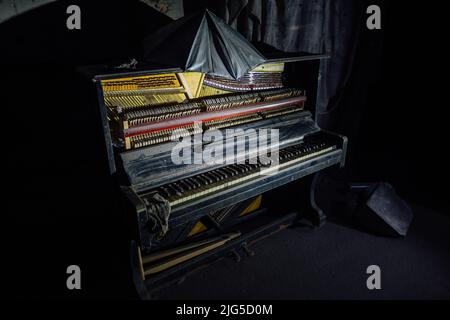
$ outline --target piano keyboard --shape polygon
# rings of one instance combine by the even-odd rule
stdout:
[[[285,148],[279,151],[279,162],[278,166],[264,166],[260,163],[252,164],[248,163],[230,165],[164,185],[151,192],[152,195],[156,191],[162,196],[167,199],[172,207],[207,196],[254,179],[261,175],[269,174],[273,171],[283,169],[335,150],[336,146],[330,144],[325,142],[305,142],[303,143]]]

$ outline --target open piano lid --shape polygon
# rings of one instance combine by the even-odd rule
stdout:
[[[207,9],[206,11],[193,14],[174,21],[149,36],[143,41],[144,53],[144,61],[161,63],[179,67],[185,71],[195,71],[230,79],[238,79],[255,67],[265,62],[265,57],[244,37]]]

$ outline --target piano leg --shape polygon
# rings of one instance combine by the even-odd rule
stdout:
[[[151,300],[151,296],[147,289],[145,285],[145,280],[142,262],[142,258],[140,250],[138,246],[135,241],[130,241],[130,256],[132,276],[133,280],[137,293],[141,299],[147,300]]]
[[[315,192],[316,192],[316,188],[320,180],[321,170],[313,175],[313,178],[310,187],[310,192],[309,197],[310,197],[309,201],[311,208],[312,217],[312,221],[316,226],[320,227],[324,224],[326,220],[326,216],[322,209],[319,207],[316,201],[316,197]]]
[[[325,223],[326,219],[326,215],[316,202],[316,191],[321,179],[321,171],[319,171],[310,176],[304,177],[302,182],[303,186],[299,191],[300,193],[299,197],[300,203],[300,218],[305,218],[316,227],[321,227]]]

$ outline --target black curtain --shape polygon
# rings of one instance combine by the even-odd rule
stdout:
[[[358,17],[361,13],[361,1],[346,0],[338,1],[316,0],[312,1],[306,0],[269,1],[257,0],[227,0],[218,8],[219,14],[231,25],[242,33],[251,41],[264,43],[286,52],[328,53],[332,58],[325,63],[325,75],[322,79],[321,88],[321,99],[318,106],[320,114],[326,115],[335,105],[328,103],[346,86],[354,55],[356,40],[359,34]],[[328,121],[328,117],[323,119]]]
[[[441,104],[449,98],[441,96],[447,91],[441,86],[444,82],[430,72],[442,70],[445,60],[435,48],[441,43],[446,17],[442,17],[446,11],[433,6],[412,4],[407,6],[383,0],[370,1],[364,0],[221,0],[217,1],[197,0],[183,0],[186,13],[207,7],[223,18],[250,40],[263,42],[285,51],[303,51],[313,53],[328,52],[331,56],[326,65],[326,71],[322,81],[321,99],[319,103],[319,123],[321,127],[341,133],[349,137],[349,150],[345,169],[339,173],[338,178],[349,181],[386,181],[392,183],[400,195],[420,204],[449,212],[450,204],[446,189],[442,184],[447,182],[449,157],[441,146],[447,143],[443,139],[448,120],[446,109]],[[367,7],[374,4],[381,8],[382,30],[370,30],[366,27]]]
[[[322,128],[337,131],[348,136],[350,141],[349,150],[352,155],[355,147],[367,97],[367,91],[376,81],[381,58],[383,31],[376,31],[369,34],[366,27],[366,9],[369,4],[377,4],[373,1],[349,0],[330,1],[326,0],[223,0],[197,2],[185,1],[185,8],[187,12],[198,10],[206,6],[213,10],[226,21],[250,40],[256,42],[262,42],[283,51],[290,52],[326,53],[331,56],[325,63],[321,84],[320,98],[318,102],[319,123]],[[346,168],[347,178],[350,178],[351,172],[357,166],[352,164],[354,157],[350,156]],[[347,103],[345,98],[352,95],[352,103]],[[362,73],[372,76],[361,79]],[[370,41],[369,49],[365,44]]]

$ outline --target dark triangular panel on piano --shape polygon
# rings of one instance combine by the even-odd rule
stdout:
[[[263,55],[248,41],[240,34],[212,13],[208,10],[198,13],[185,17],[167,25],[155,33],[149,36],[143,41],[144,51],[144,60],[148,62],[156,61],[170,66],[179,67],[186,71],[195,71],[231,79],[237,79],[265,61]]]

